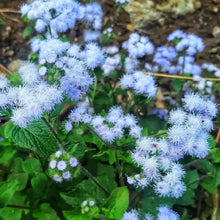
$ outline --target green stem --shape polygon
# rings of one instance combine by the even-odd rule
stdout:
[[[118,157],[118,155],[117,151],[115,151],[116,165],[116,169],[118,173],[119,177],[120,184],[121,186],[125,186],[124,180],[123,179],[122,172],[120,164]]]
[[[57,133],[55,132],[53,128],[47,120],[47,119],[43,117],[44,118],[42,118],[45,123],[52,133],[57,141],[58,141],[60,148],[60,150],[64,151],[62,140],[58,137]]]
[[[92,100],[93,102],[96,94],[97,84],[97,77],[95,75],[94,73],[94,76],[95,80],[94,87],[92,95]]]
[[[13,205],[9,205],[11,204],[7,205],[7,207],[15,208],[20,209],[24,209],[31,210],[31,208],[27,206]]]
[[[110,196],[110,193],[102,186],[90,172],[81,165],[79,165],[80,167],[80,169],[84,175],[85,175],[91,180],[104,192],[109,196]]]
[[[133,99],[133,95],[132,93],[132,98],[130,99],[126,108],[125,114],[126,113],[127,114],[132,106]]]

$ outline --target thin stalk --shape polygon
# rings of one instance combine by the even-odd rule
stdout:
[[[193,77],[184,76],[172,75],[168,74],[156,73],[144,72],[145,74],[149,74],[155,76],[162,77],[171,78],[184,79],[189,80],[193,80]],[[202,78],[205,79],[207,81],[220,81],[220,78]]]
[[[92,95],[92,100],[93,102],[96,94],[97,84],[97,76],[96,78],[95,73],[94,75],[95,81],[93,90]]]
[[[121,166],[119,161],[117,151],[115,151],[116,165],[116,169],[119,176],[120,185],[123,186],[125,186],[124,180],[123,179]]]
[[[80,169],[84,175],[85,175],[92,181],[104,192],[109,196],[110,196],[110,193],[102,186],[90,172],[85,168],[81,165],[80,164]]]
[[[31,208],[27,206],[13,205],[8,204],[7,207],[15,208],[20,209],[24,209],[31,210]]]
[[[54,136],[55,138],[58,142],[60,146],[60,149],[63,151],[64,150],[62,141],[58,136],[56,132],[55,132],[53,128],[47,120],[47,119],[43,117],[44,118],[42,118],[45,123],[50,130]]]

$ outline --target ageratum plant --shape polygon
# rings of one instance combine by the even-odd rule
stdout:
[[[204,50],[203,40],[194,34],[187,34],[179,30],[175,31],[168,36],[169,45],[156,47],[147,37],[135,32],[119,47],[110,44],[114,37],[112,28],[107,28],[102,36],[102,19],[103,13],[100,5],[95,2],[84,5],[74,0],[35,0],[31,3],[20,6],[22,16],[38,34],[31,41],[31,53],[28,61],[23,62],[17,72],[9,76],[0,76],[0,105],[2,125],[0,129],[1,140],[0,144],[1,154],[0,162],[2,165],[0,191],[0,215],[4,220],[35,219],[64,219],[71,220],[110,219],[133,220],[166,220],[189,219],[184,208],[194,202],[194,192],[200,185],[209,192],[215,193],[218,185],[215,176],[219,168],[217,165],[210,165],[209,157],[214,158],[214,162],[219,162],[218,156],[219,152],[210,133],[213,129],[213,119],[218,115],[213,90],[216,86],[203,77],[209,72],[219,78],[219,70],[214,64],[206,63],[201,66],[196,64],[195,54]],[[172,84],[177,97],[176,101],[168,100],[169,115],[162,109],[154,109],[150,116],[145,109],[154,106],[159,82],[145,71],[164,73],[174,75],[192,76],[192,82],[173,80]],[[62,35],[70,29],[74,29],[79,23],[84,25],[84,35],[81,43],[72,43]],[[198,171],[191,166],[200,161],[203,171]],[[143,59],[150,55],[154,58],[144,65]],[[130,1],[115,1],[121,5]],[[200,182],[199,172],[205,181]],[[171,209],[175,204],[175,212]]]

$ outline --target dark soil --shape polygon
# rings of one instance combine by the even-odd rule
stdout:
[[[180,29],[188,33],[193,33],[203,38],[206,47],[204,51],[197,55],[197,63],[210,62],[218,65],[220,58],[220,45],[212,34],[214,27],[219,26],[220,28],[220,18],[219,13],[214,12],[213,8],[217,7],[220,12],[220,1],[216,0],[204,0],[200,2],[202,6],[193,13],[176,18],[171,15],[167,15],[164,24],[155,23],[148,27],[137,31],[148,36],[153,43],[157,46],[165,44],[167,36],[173,31],[177,29]],[[22,20],[19,13],[8,13],[0,13],[0,17],[5,23],[0,26],[0,63],[7,67],[7,66],[12,60],[19,59],[27,59],[30,49],[28,44],[29,36],[25,40],[22,36],[23,31],[27,25]],[[118,16],[116,16],[116,9],[114,4],[115,0],[99,0],[103,6],[104,14],[104,29],[112,25],[114,32],[119,36],[113,43],[117,45],[120,45],[122,41],[126,40],[131,32],[130,27],[130,20],[128,15],[122,8],[120,11]],[[1,0],[0,5],[0,9],[14,9],[19,10],[20,5],[26,1],[22,0]],[[76,34],[71,31],[70,33],[72,40],[77,41]]]

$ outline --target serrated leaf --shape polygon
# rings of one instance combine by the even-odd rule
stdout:
[[[2,164],[7,165],[14,156],[16,153],[15,147],[11,146],[6,146],[4,147],[0,147],[1,151],[0,152],[0,164]]]
[[[215,165],[214,167],[214,171],[212,175],[213,176],[207,176],[203,182],[202,183],[202,187],[208,191],[209,193],[213,194],[217,193],[217,187],[219,186],[220,182],[220,165]]]
[[[49,129],[46,125],[42,120],[37,120],[39,121],[34,121],[26,128],[22,129],[16,126],[11,123],[7,124],[6,128],[5,129],[5,135],[7,138],[11,138],[15,143],[17,145],[20,147],[29,149],[35,152],[41,156],[47,157],[52,153],[59,149],[59,147],[58,143],[53,135]]]
[[[39,220],[60,220],[60,219],[56,214],[56,212],[51,208],[50,204],[46,203],[42,203],[38,209],[33,211],[33,217],[34,217]]]
[[[31,185],[34,191],[35,191],[37,195],[41,196],[44,192],[46,190],[44,190],[48,180],[46,175],[43,173],[38,173],[38,174],[34,176],[31,180]]]
[[[165,206],[171,207],[174,203],[175,205],[175,198],[167,197],[160,197],[156,195],[152,189],[146,189],[142,194],[142,198],[140,202],[141,206],[141,207],[145,213],[152,213],[150,214],[155,215],[159,212],[158,211],[157,209],[159,205],[160,206],[167,205]]]
[[[22,214],[23,210],[17,208],[7,207],[3,207],[5,208],[1,208],[0,211],[0,217],[1,217],[5,220],[20,220],[22,218]]]
[[[129,204],[129,193],[127,187],[121,187],[114,189],[107,201],[103,209],[104,212],[106,217],[116,219],[120,219],[122,218],[124,213],[127,209]]]
[[[40,168],[40,164],[39,160],[38,160],[35,158],[28,158],[30,159],[26,159],[23,164],[23,169],[25,173],[34,173],[38,172]]]
[[[17,191],[21,191],[25,189],[28,181],[28,174],[24,173],[14,173],[10,175],[9,174],[8,181],[12,181],[13,183],[13,181],[17,182]]]
[[[5,207],[0,209],[0,217],[1,217],[5,220],[19,220],[21,219],[23,210],[21,209],[9,207]],[[21,206],[25,205],[26,196],[20,193],[21,192],[16,192],[13,196],[11,200],[9,202],[10,205],[16,205]]]
[[[16,181],[6,181],[8,182],[0,183],[0,207],[2,207],[6,205],[7,205],[7,204],[10,200],[16,191],[17,191],[18,187],[18,182]]]
[[[81,211],[75,210],[73,211],[63,211],[63,214],[67,220],[92,220],[92,218],[86,215],[83,215],[79,212]]]

